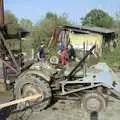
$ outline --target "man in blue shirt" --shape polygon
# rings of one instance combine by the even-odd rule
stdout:
[[[42,43],[39,50],[39,58],[40,60],[44,60],[45,56],[44,45],[43,43]]]

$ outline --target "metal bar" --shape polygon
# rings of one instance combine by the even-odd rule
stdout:
[[[95,80],[91,82],[92,81],[84,81],[84,79],[81,81],[77,80],[73,81],[65,81],[59,82],[62,84],[63,82],[64,85],[69,84],[79,84],[92,83],[92,84],[96,83],[100,84],[98,83],[101,83]]]
[[[23,98],[9,102],[1,104],[0,105],[0,109],[11,106],[17,104],[28,101],[37,99],[41,97],[41,95],[39,94],[37,94],[35,95]],[[41,100],[42,100],[42,99],[41,98]]]
[[[12,54],[12,53],[5,41],[5,39],[2,33],[0,31],[0,35],[1,39],[3,42],[11,57],[16,67],[18,72],[20,72],[20,68],[15,59],[13,55]]]
[[[62,100],[67,100],[80,101],[81,99],[82,98],[74,97],[62,96],[56,96],[58,95],[54,96],[56,98]]]
[[[83,70],[83,74],[84,78],[86,75],[85,68],[86,70],[85,65],[85,60],[84,63]],[[83,58],[85,55],[85,48],[86,46],[84,41],[83,46]]]
[[[75,67],[70,73],[67,77],[68,77],[68,78],[72,76],[74,72],[86,59],[91,52],[95,49],[96,45],[93,45],[93,46],[86,54],[82,59]]]
[[[96,84],[98,85],[93,85],[86,87],[81,88],[69,91],[70,92],[65,92],[65,91],[61,94],[59,95],[65,95],[77,92],[79,92],[79,91],[88,89],[100,86],[102,84]]]
[[[14,68],[6,62],[4,60],[0,59],[0,62],[4,63],[6,65],[12,70],[17,73],[16,69]]]
[[[20,57],[21,57],[20,61],[20,65],[22,68],[22,43],[21,32],[19,32],[19,34],[20,46],[19,45],[20,49]]]

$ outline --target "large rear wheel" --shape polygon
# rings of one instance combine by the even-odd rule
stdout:
[[[16,99],[25,98],[23,97],[31,96],[36,94],[40,94],[42,97],[35,100],[30,101],[22,103],[17,105],[17,109],[24,109],[26,107],[32,106],[32,109],[35,111],[39,111],[44,109],[50,104],[51,100],[52,92],[51,94],[51,89],[49,85],[45,80],[45,79],[39,76],[31,75],[32,74],[28,75],[29,74],[22,76],[20,79],[20,76],[18,80],[16,80],[14,92],[16,97]]]

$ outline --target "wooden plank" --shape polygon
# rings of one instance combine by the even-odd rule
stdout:
[[[36,94],[36,95],[31,96],[19,99],[9,102],[1,104],[0,105],[0,109],[11,106],[17,104],[28,101],[34,100],[40,98],[42,96],[40,94]],[[41,100],[42,102],[42,99]]]

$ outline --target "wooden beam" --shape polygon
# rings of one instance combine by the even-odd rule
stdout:
[[[1,40],[4,44],[4,45],[6,48],[12,60],[15,65],[18,72],[20,72],[21,71],[19,66],[16,61],[15,58],[12,53],[8,45],[7,44],[5,39],[2,33],[0,31],[0,36]]]
[[[40,98],[42,96],[40,94],[36,94],[36,95],[31,96],[19,99],[9,102],[1,104],[0,105],[0,109],[11,106],[17,104],[28,101],[34,100]],[[42,102],[42,97],[41,100]]]

